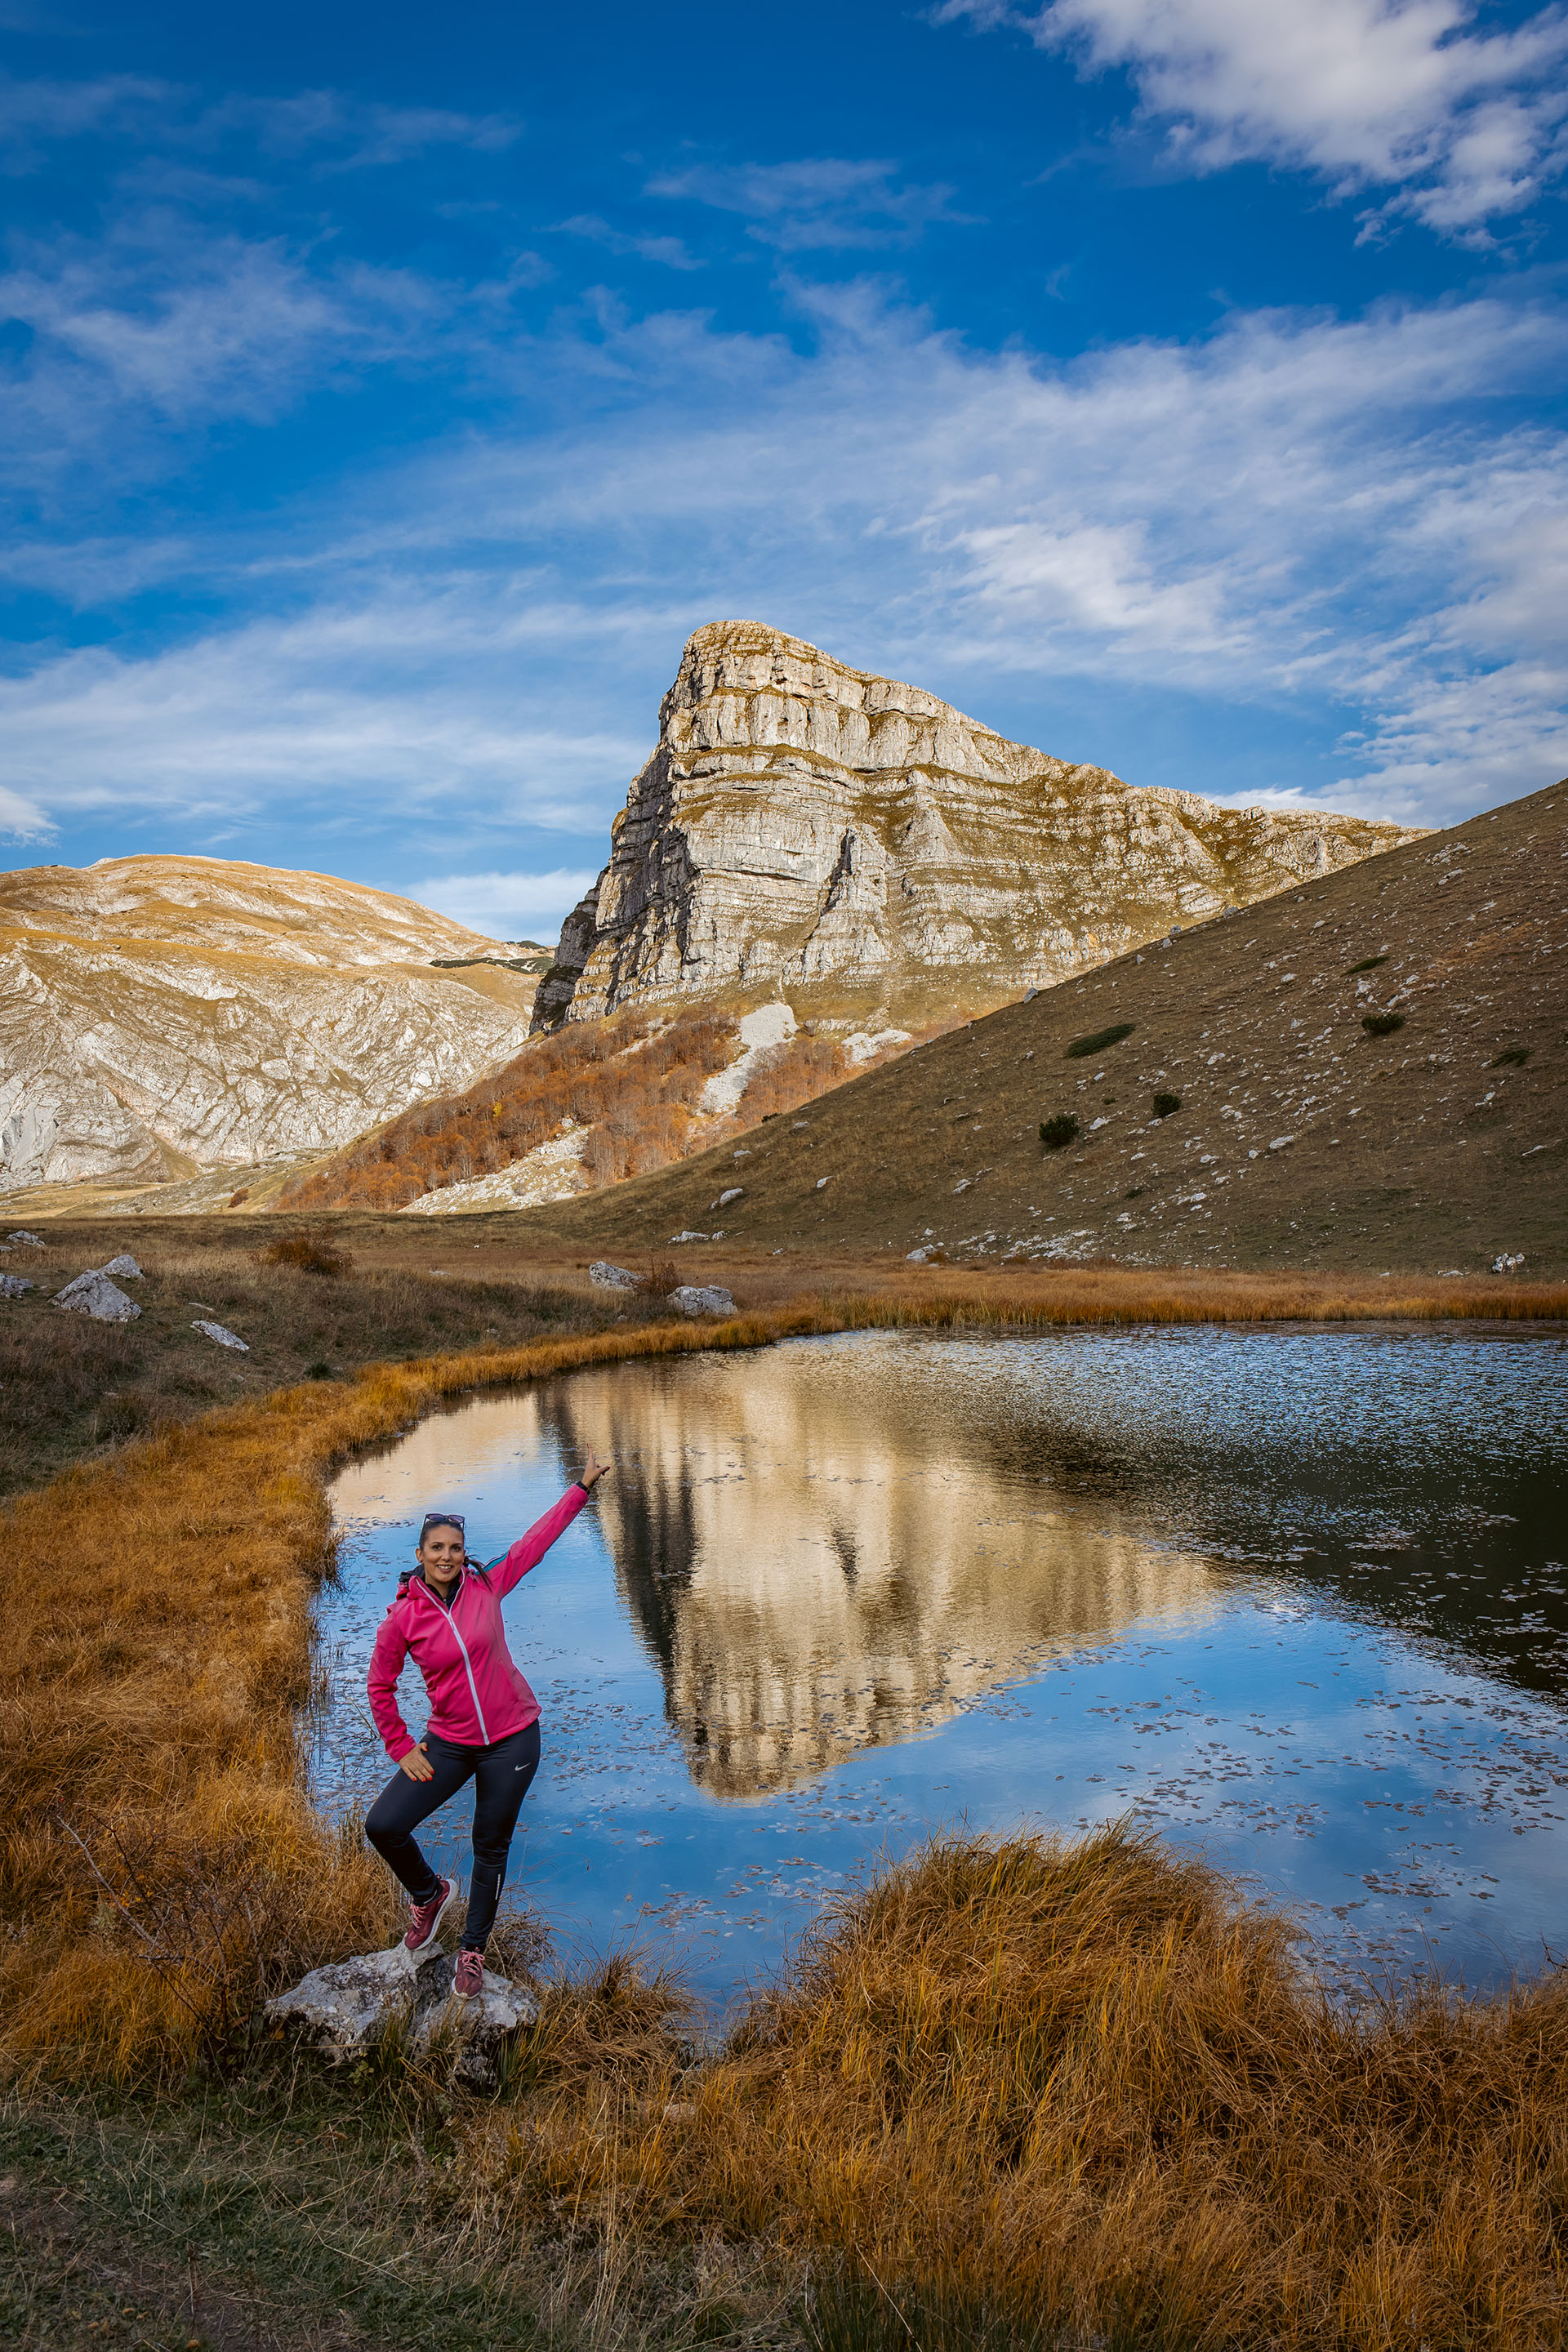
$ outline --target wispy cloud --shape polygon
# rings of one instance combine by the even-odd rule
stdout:
[[[531,937],[552,944],[566,914],[579,901],[596,877],[595,870],[557,868],[544,873],[495,871],[431,877],[410,886],[409,894],[423,904],[489,936],[515,940]]]
[[[595,835],[650,745],[657,701],[690,626],[747,614],[966,701],[981,718],[1049,699],[1064,678],[1226,710],[1259,706],[1345,735],[1339,798],[1368,811],[1441,821],[1568,769],[1568,662],[1558,622],[1568,581],[1568,437],[1512,421],[1515,403],[1555,385],[1568,359],[1568,322],[1553,310],[1494,300],[1387,310],[1359,321],[1286,312],[1237,319],[1201,341],[1128,343],[1058,365],[1022,352],[978,352],[868,287],[796,289],[810,333],[798,341],[721,332],[701,316],[674,312],[529,343],[528,379],[555,427],[469,435],[279,541],[278,590],[308,604],[297,621],[258,620],[142,662],[70,654],[0,689],[11,779],[43,807],[157,804],[205,824],[330,802],[346,828],[371,811]],[[1057,741],[1042,718],[1043,748],[1104,758],[1102,744]],[[1203,783],[1189,762],[1140,779]],[[266,550],[256,550],[251,593],[268,593]]]
[[[695,270],[706,266],[701,258],[691,254],[679,237],[656,235],[637,235],[617,229],[598,215],[577,215],[556,224],[557,231],[595,241],[618,256],[635,257],[681,270]]]
[[[1035,8],[1023,0],[939,0],[932,21],[1021,29],[1040,47],[1068,52],[1088,73],[1124,66],[1137,88],[1145,119],[1163,126],[1171,156],[1198,172],[1249,158],[1325,174],[1340,194],[1392,189],[1365,226],[1408,215],[1440,233],[1475,238],[1489,221],[1526,208],[1568,163],[1563,132],[1567,112],[1568,11],[1555,5],[1505,30],[1477,30],[1479,10],[1466,0],[1055,0]]]
[[[933,222],[964,222],[968,216],[951,209],[952,186],[898,183],[899,165],[891,161],[816,158],[771,164],[696,164],[655,174],[647,184],[649,194],[689,201],[742,216],[749,236],[781,251],[894,247],[912,244]]]

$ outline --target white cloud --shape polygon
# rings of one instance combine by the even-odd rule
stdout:
[[[409,887],[409,896],[488,936],[510,940],[533,939],[552,946],[564,917],[592,886],[596,871],[556,868],[548,872],[489,872],[433,877]]]
[[[1131,71],[1146,117],[1165,125],[1171,152],[1199,171],[1252,158],[1326,174],[1339,191],[1394,189],[1375,217],[1409,214],[1442,233],[1477,236],[1488,220],[1524,209],[1563,168],[1568,12],[1554,5],[1508,30],[1477,31],[1477,9],[1464,0],[1056,0],[1036,10],[1007,0],[942,0],[934,21],[968,20],[982,29],[1008,25],[1025,30],[1040,47],[1068,50],[1090,72],[1121,65]]]
[[[816,158],[774,164],[700,165],[658,173],[647,184],[649,194],[696,202],[745,217],[748,236],[784,252],[817,248],[875,248],[911,245],[931,222],[966,220],[949,207],[953,190],[946,185],[893,184],[899,166],[891,161]]]
[[[657,704],[690,627],[745,614],[921,683],[1070,756],[1109,758],[1106,740],[1061,740],[1041,711],[1070,679],[1075,705],[1169,693],[1212,712],[1217,735],[1247,706],[1345,736],[1342,800],[1369,811],[1440,820],[1545,782],[1568,767],[1568,660],[1558,626],[1568,573],[1568,439],[1517,419],[1562,381],[1568,324],[1557,311],[1495,299],[1381,310],[1358,321],[1287,312],[1236,318],[1205,340],[1122,344],[1058,365],[1019,350],[977,352],[867,287],[796,289],[806,331],[799,339],[732,333],[679,310],[497,343],[493,362],[528,383],[527,428],[473,430],[325,509],[319,499],[224,562],[224,593],[287,600],[297,619],[259,618],[143,660],[71,653],[0,688],[8,778],[45,811],[174,809],[190,824],[426,822],[469,825],[453,866],[523,863],[494,845],[509,827],[595,835],[651,743]],[[1140,770],[1138,781],[1206,785],[1202,761],[1185,750]],[[78,560],[89,573],[105,555],[85,541]]]
[[[556,225],[560,232],[597,241],[616,256],[634,256],[681,270],[695,270],[707,266],[700,257],[691,255],[680,238],[664,236],[638,236],[616,229],[609,222],[595,215],[574,215]]]
[[[584,809],[584,789],[595,790],[601,822],[650,742],[574,721],[570,695],[518,688],[517,667],[531,647],[546,674],[560,628],[531,604],[496,593],[479,600],[463,582],[418,589],[410,577],[400,598],[318,605],[298,622],[260,621],[136,662],[97,650],[60,656],[23,678],[0,681],[0,726],[10,779],[54,814],[160,812],[188,823],[241,832],[287,814],[350,831],[366,816],[572,832],[595,820]]]

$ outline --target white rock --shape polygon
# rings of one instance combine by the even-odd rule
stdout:
[[[828,1177],[825,1176],[816,1180],[815,1189],[819,1191],[826,1188],[829,1181]]]
[[[726,1315],[734,1313],[734,1300],[727,1289],[715,1286],[680,1286],[669,1294],[670,1302],[682,1313],[693,1317],[703,1314]]]
[[[54,1304],[67,1311],[86,1314],[99,1320],[123,1321],[138,1318],[142,1311],[107,1276],[97,1270],[89,1270],[77,1276],[55,1296]]]
[[[743,1197],[744,1187],[735,1186],[724,1190],[711,1206],[721,1208],[726,1207],[733,1202]]]
[[[1495,1275],[1513,1271],[1524,1266],[1525,1259],[1522,1254],[1500,1254],[1492,1262],[1491,1270]]]
[[[1270,1152],[1279,1151],[1293,1144],[1296,1139],[1293,1134],[1287,1134],[1271,1139],[1268,1148]]]
[[[5,1274],[0,1276],[0,1298],[17,1298],[37,1286],[29,1278]]]
[[[797,1024],[792,1008],[787,1003],[775,1001],[743,1015],[738,1025],[742,1049],[736,1060],[706,1082],[700,1107],[711,1117],[732,1114],[760,1064],[795,1034]]]
[[[531,1207],[571,1198],[582,1189],[580,1164],[590,1130],[568,1118],[563,1121],[562,1132],[500,1170],[433,1192],[405,1204],[398,1213],[430,1216],[470,1213],[493,1208]]]
[[[448,2033],[458,2045],[457,2073],[476,2083],[494,2082],[496,2054],[507,2035],[537,2018],[537,2005],[528,1992],[485,1969],[479,1996],[462,2001],[452,1998],[454,1959],[438,1948],[416,1962],[401,1943],[388,1950],[363,1954],[310,1972],[298,1985],[266,2003],[268,2021],[295,2029],[334,2064],[363,2055],[391,2021],[400,2025],[413,2052],[425,2053]]]
[[[8,1234],[6,1238],[9,1243],[43,1247],[41,1238],[35,1234],[22,1229]]]
[[[204,1319],[194,1321],[191,1328],[226,1349],[241,1352],[249,1352],[249,1345],[229,1329],[216,1321]]]
[[[121,1254],[105,1264],[99,1271],[110,1277],[144,1279],[143,1271],[134,1257],[128,1254]]]
[[[990,973],[1011,987],[1053,983],[1188,919],[1339,868],[1413,836],[1396,827],[1347,816],[1260,809],[1247,820],[1193,793],[1130,786],[1100,768],[1074,765],[1001,737],[918,687],[853,669],[806,643],[755,622],[729,620],[696,630],[661,706],[659,739],[615,825],[609,863],[564,925],[548,988],[542,988],[535,1027],[596,1016],[629,1001],[844,976],[878,984],[934,968]],[[734,1107],[740,1064],[710,1081],[703,1107]]]
[[[595,1286],[620,1290],[635,1290],[640,1286],[642,1277],[631,1270],[617,1266],[606,1261],[595,1261],[589,1266],[590,1283]]]
[[[868,1061],[891,1045],[907,1043],[911,1033],[897,1028],[886,1028],[875,1033],[853,1032],[842,1040],[842,1050],[851,1066],[858,1066]]]
[[[685,1230],[669,1236],[670,1245],[677,1245],[711,1240],[713,1236],[707,1233],[691,1230]]]

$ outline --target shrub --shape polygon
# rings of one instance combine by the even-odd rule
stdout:
[[[1074,1115],[1063,1112],[1039,1124],[1039,1138],[1047,1149],[1052,1150],[1062,1149],[1073,1142],[1079,1135],[1079,1122]]]
[[[1514,1046],[1501,1050],[1488,1066],[1494,1068],[1505,1066],[1523,1066],[1531,1058],[1533,1048],[1527,1046]]]
[[[1155,1117],[1161,1118],[1168,1117],[1180,1110],[1183,1098],[1177,1094],[1161,1091],[1152,1096],[1152,1110]]]
[[[331,1277],[340,1277],[352,1270],[353,1259],[347,1252],[307,1233],[298,1233],[277,1240],[258,1253],[258,1262],[266,1265],[285,1265]]]
[[[1399,1013],[1384,1012],[1369,1013],[1363,1016],[1362,1024],[1363,1030],[1375,1036],[1384,1036],[1393,1034],[1404,1026],[1405,1016]]]
[[[668,1297],[681,1283],[681,1275],[675,1263],[668,1258],[663,1260],[652,1259],[647,1271],[637,1286],[641,1293],[659,1297]]]
[[[1354,974],[1375,969],[1385,963],[1389,959],[1387,951],[1364,959],[1348,968],[1348,974]]]
[[[1066,1047],[1066,1055],[1069,1058],[1079,1058],[1089,1055],[1120,1043],[1133,1032],[1136,1024],[1129,1022],[1112,1025],[1092,1034],[1073,1040]]]

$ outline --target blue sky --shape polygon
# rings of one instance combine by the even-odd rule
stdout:
[[[0,546],[0,815],[11,864],[182,850],[318,868],[407,891],[500,935],[548,934],[596,867],[688,633],[707,619],[746,614],[930,688],[1007,733],[1142,782],[1440,823],[1537,788],[1568,770],[1568,456],[1564,435],[1568,10],[1411,0],[942,0],[929,7],[804,0],[786,14],[713,6],[278,5],[256,11],[0,0],[0,478],[9,509]]]

